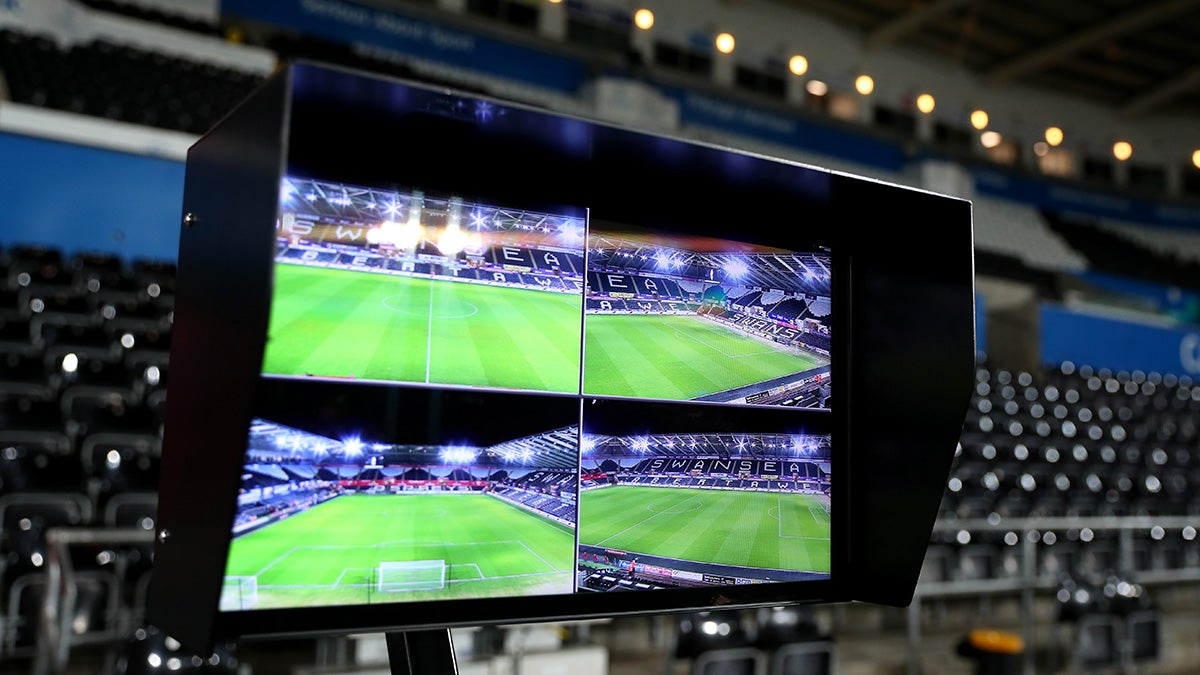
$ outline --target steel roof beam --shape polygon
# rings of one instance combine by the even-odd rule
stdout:
[[[892,18],[870,31],[865,40],[865,46],[869,49],[879,49],[890,45],[919,29],[924,25],[958,8],[971,2],[973,0],[936,0],[935,2],[904,12]]]
[[[1193,10],[1200,6],[1200,0],[1161,0],[1141,5],[1136,9],[1090,26],[994,67],[983,77],[988,83],[997,84],[1016,79],[1022,75],[1040,70],[1052,63],[1092,45],[1120,35],[1129,33],[1143,27],[1159,23],[1173,16]]]
[[[1196,64],[1179,75],[1164,81],[1138,94],[1128,101],[1120,108],[1120,112],[1123,117],[1131,119],[1143,116],[1161,107],[1165,104],[1193,90],[1200,89],[1200,64]]]

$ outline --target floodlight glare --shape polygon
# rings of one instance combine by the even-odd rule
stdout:
[[[728,276],[732,279],[739,279],[745,276],[749,271],[748,265],[742,260],[734,259],[725,264],[724,269]]]
[[[583,241],[583,230],[579,222],[574,220],[570,220],[563,223],[560,227],[559,232],[563,236],[567,243],[576,244]]]
[[[478,455],[476,451],[469,448],[453,447],[444,449],[440,454],[441,460],[446,463],[458,465],[465,464],[469,464],[475,461]]]
[[[364,450],[364,445],[360,438],[356,436],[342,440],[342,451],[345,456],[350,457],[360,456]]]
[[[446,256],[451,257],[462,251],[467,243],[467,238],[460,225],[461,217],[460,212],[462,204],[461,200],[453,197],[450,201],[448,224],[439,237],[437,244],[438,249]]]

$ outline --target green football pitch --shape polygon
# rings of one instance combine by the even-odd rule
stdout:
[[[575,393],[579,391],[582,298],[577,295],[278,263],[263,372],[286,375],[311,375]],[[692,315],[587,315],[583,392],[590,394],[688,400],[800,372],[827,363],[827,358],[785,350]]]
[[[222,605],[232,609],[244,602],[258,608],[341,605],[569,593],[573,591],[574,535],[569,528],[480,493],[431,493],[402,495],[344,495],[235,539],[228,559]],[[425,569],[388,572],[384,580],[397,582],[388,590],[379,590],[380,563],[393,569],[416,561]],[[440,561],[440,570],[427,569]],[[245,576],[255,580],[247,585]]]
[[[676,400],[689,400],[807,370],[829,362],[817,356],[787,351],[695,316],[671,315],[589,315],[586,322],[584,390],[588,394],[643,397]]]
[[[356,271],[277,264],[264,372],[288,375],[315,375],[397,381],[484,386],[574,393],[579,391],[581,299],[576,295]]]
[[[830,569],[830,517],[820,499],[812,495],[702,489],[618,486],[583,492],[580,498],[579,543],[669,558],[744,567],[828,573]]]

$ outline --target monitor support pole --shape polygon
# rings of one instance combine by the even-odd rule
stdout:
[[[449,629],[434,629],[403,632],[390,632],[385,635],[391,671],[392,675],[459,675],[451,635]]]

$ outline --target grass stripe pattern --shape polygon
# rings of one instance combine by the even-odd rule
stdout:
[[[570,593],[573,589],[574,536],[570,529],[482,493],[427,493],[403,495],[344,495],[233,540],[225,575],[257,578],[257,608],[344,605],[372,603]],[[380,562],[443,560],[446,566],[446,583],[442,589],[379,593],[375,585]]]
[[[779,348],[695,316],[671,315],[588,315],[586,326],[584,389],[586,394],[641,397],[674,400],[687,400],[804,371],[828,362],[815,355],[805,355]]]
[[[266,374],[310,375],[522,389],[575,393],[580,386],[580,296],[497,286],[280,263],[275,266],[275,286],[264,365]]]
[[[765,569],[780,569],[830,573],[830,520],[819,497],[803,494],[630,486],[618,486],[584,492],[580,499],[580,543],[639,553],[699,562]]]

